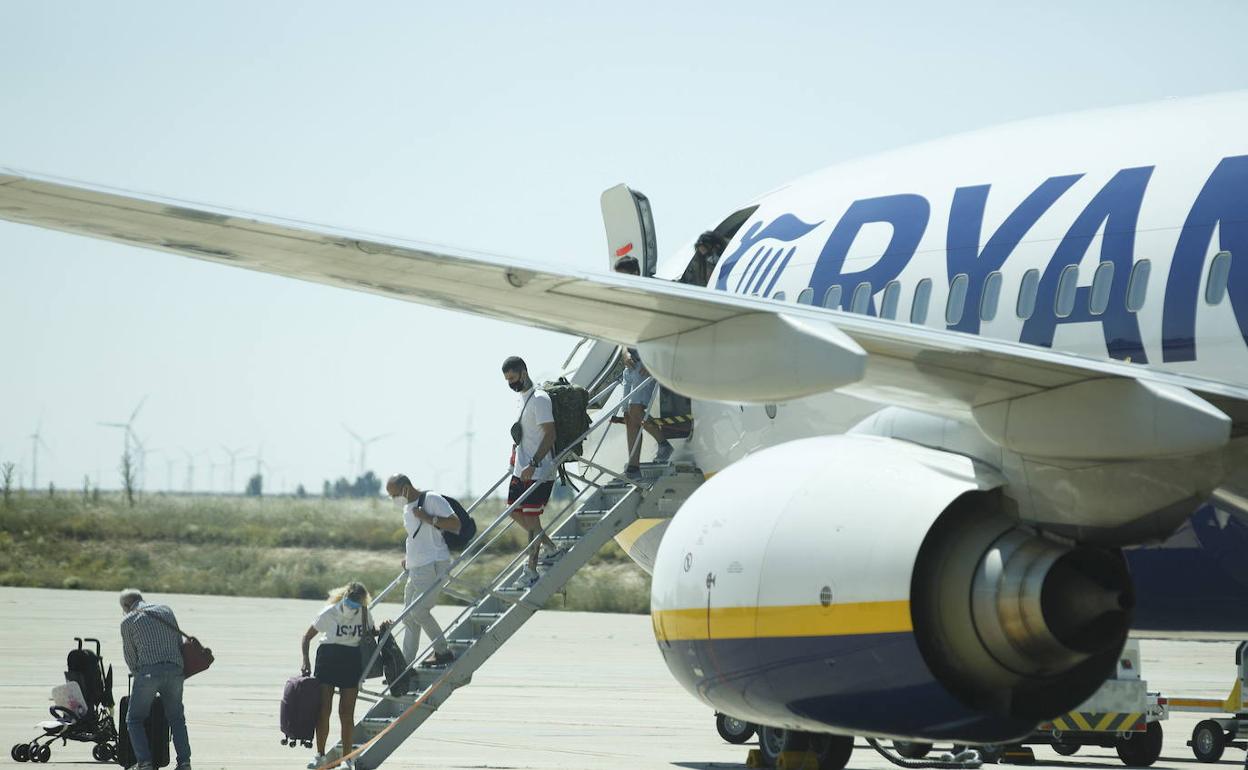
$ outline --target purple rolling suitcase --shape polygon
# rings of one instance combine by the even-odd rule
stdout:
[[[281,701],[280,716],[280,727],[283,737],[281,743],[293,747],[302,742],[305,747],[311,747],[315,732],[315,727],[321,704],[320,684],[313,677],[297,676],[287,680]]]

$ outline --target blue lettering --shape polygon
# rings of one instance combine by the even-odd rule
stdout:
[[[843,286],[841,305],[846,305],[854,288],[862,282],[870,282],[873,293],[881,290],[885,284],[897,277],[914,254],[926,228],[930,215],[930,204],[924,197],[914,194],[899,194],[855,201],[850,206],[837,224],[819,256],[810,281],[816,304],[820,302],[829,288],[834,285]],[[864,225],[877,222],[890,224],[893,228],[892,238],[880,258],[864,270],[844,273],[845,260],[852,244]],[[877,314],[873,298],[867,313]]]
[[[1059,244],[1040,281],[1035,312],[1023,325],[1020,342],[1051,348],[1057,324],[1096,322],[1101,324],[1108,352],[1111,357],[1147,363],[1136,315],[1126,310],[1126,291],[1134,259],[1134,241],[1140,206],[1153,169],[1149,166],[1121,170],[1098,192],[1077,218]],[[1074,310],[1067,318],[1056,317],[1055,301],[1059,276],[1067,266],[1080,264],[1102,224],[1104,228],[1100,255],[1101,261],[1111,261],[1115,266],[1108,307],[1102,316],[1092,316],[1089,309],[1089,287],[1079,287]]]
[[[1248,156],[1237,156],[1223,159],[1213,171],[1194,202],[1179,237],[1167,281],[1162,328],[1163,361],[1194,361],[1196,357],[1196,311],[1205,264],[1215,226],[1219,234],[1219,249],[1230,251],[1233,256],[1228,288],[1228,293],[1242,337],[1248,343],[1248,186]]]
[[[729,276],[744,255],[754,249],[756,245],[768,239],[783,242],[790,242],[800,239],[822,223],[807,224],[791,214],[784,214],[765,226],[760,221],[750,226],[733,253],[723,260],[715,285],[716,290],[726,291]],[[740,291],[743,285],[748,288],[750,281],[741,282],[743,277],[754,277],[750,271],[751,265],[756,273],[761,263],[767,258],[762,256],[765,250],[761,245],[752,255],[733,290]]]
[[[979,250],[983,219],[990,185],[963,187],[956,190],[952,201],[946,241],[948,277],[951,281],[956,274],[965,273],[969,276],[968,297],[977,297],[981,295],[985,278],[989,273],[999,270],[1029,230],[1065,191],[1081,178],[1082,174],[1048,178],[1019,204]],[[977,312],[965,312],[959,322],[948,327],[952,330],[976,334],[980,332],[980,318]]]

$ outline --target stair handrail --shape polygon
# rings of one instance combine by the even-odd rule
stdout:
[[[447,569],[447,574],[441,577],[418,597],[403,608],[379,638],[375,651],[363,668],[359,685],[362,690],[366,675],[380,655],[387,640],[393,638],[395,629],[414,611],[431,607],[453,577],[457,567],[467,566],[489,546],[493,544],[512,522],[510,516],[539,486],[533,483],[518,499],[504,509],[486,529],[479,532]],[[649,376],[628,392],[611,408],[604,408],[586,430],[555,456],[554,464],[556,468],[569,456],[575,456],[572,449],[587,438],[594,430],[611,419],[622,406],[626,405],[630,397],[653,381],[653,377]],[[513,568],[521,556],[527,555],[529,549],[540,546],[540,539],[533,539],[494,580]],[[637,482],[596,465],[600,471],[599,479],[604,472],[639,489]],[[491,489],[489,494],[511,475],[510,469]],[[414,666],[421,659],[419,654],[407,664],[406,670]],[[391,590],[405,574],[405,570],[386,589]],[[501,522],[503,527],[486,541],[486,536],[499,527]],[[555,520],[561,519],[566,507]],[[573,501],[581,496],[578,492]],[[473,507],[482,502],[478,500]],[[375,599],[370,605],[377,604]]]

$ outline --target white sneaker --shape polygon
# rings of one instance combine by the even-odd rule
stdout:
[[[309,770],[315,770],[325,763],[325,754],[315,754],[313,758],[306,766]]]
[[[518,584],[525,587],[530,586],[537,582],[540,576],[536,571],[526,565],[523,567]]]

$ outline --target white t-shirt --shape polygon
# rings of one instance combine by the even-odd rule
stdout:
[[[410,570],[438,561],[450,561],[450,554],[441,530],[429,523],[417,518],[414,512],[417,506],[417,502],[410,502],[404,507],[403,514],[404,527],[407,534],[406,547],[406,568]],[[455,511],[441,495],[425,492],[423,510],[428,514],[440,518],[455,517]]]
[[[322,632],[318,642],[348,646],[358,646],[363,632],[363,610],[352,610],[345,607],[342,602],[326,606],[320,611],[313,623],[314,628]]]
[[[554,423],[552,402],[548,393],[539,389],[531,389],[521,394],[521,413],[518,418],[523,430],[521,442],[517,445],[512,470],[513,476],[519,477],[523,469],[531,463],[542,441],[544,433],[540,426]],[[548,453],[537,466],[533,476],[533,481],[544,481],[554,479],[555,469],[552,456]]]

